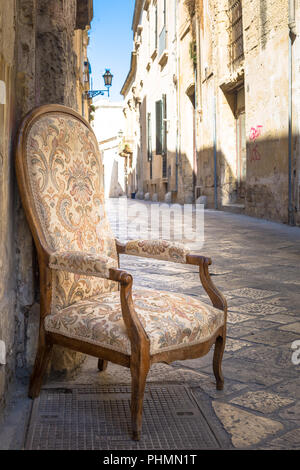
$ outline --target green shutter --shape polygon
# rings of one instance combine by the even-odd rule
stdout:
[[[162,101],[163,105],[162,114],[163,118],[162,127],[162,177],[165,178],[167,177],[167,97],[164,93]]]
[[[162,145],[162,155],[166,155],[167,151],[167,98],[165,94],[164,94],[162,98],[162,121],[161,125]]]
[[[148,161],[151,161],[152,159],[152,142],[151,123],[151,113],[148,113],[147,118],[147,151]]]
[[[156,154],[162,155],[162,127],[163,123],[162,104],[162,100],[160,100],[156,102]]]

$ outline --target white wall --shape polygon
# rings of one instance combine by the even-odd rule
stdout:
[[[119,156],[119,145],[121,137],[120,131],[124,134],[124,125],[123,102],[111,102],[102,98],[98,98],[94,103],[96,109],[95,116],[92,126],[96,135],[102,155],[104,170],[104,175],[105,197],[117,197],[124,194],[124,158]]]

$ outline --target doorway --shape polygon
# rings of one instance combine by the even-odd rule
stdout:
[[[246,141],[245,118],[245,96],[244,85],[236,91],[235,102],[235,108],[236,132],[236,183],[237,203],[244,202],[245,198],[246,168]]]

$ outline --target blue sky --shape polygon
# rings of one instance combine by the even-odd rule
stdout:
[[[110,68],[114,76],[112,86],[110,90],[111,100],[116,102],[124,98],[120,95],[120,91],[128,73],[130,65],[130,61],[133,44],[133,38],[131,29],[135,0],[94,0],[94,17],[91,24],[90,37],[90,42],[88,48],[88,57],[91,64],[92,70],[93,89],[104,89],[103,73],[105,72],[105,68]]]

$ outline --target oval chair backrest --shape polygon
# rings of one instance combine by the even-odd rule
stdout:
[[[21,196],[36,244],[43,246],[49,251],[77,251],[103,254],[117,259],[116,244],[105,213],[103,179],[103,166],[95,135],[87,122],[73,110],[60,105],[47,105],[36,109],[24,119],[19,132],[17,158],[18,180],[22,179],[21,184]],[[116,289],[116,283],[98,278],[81,276],[58,271],[53,273],[52,290],[52,313],[79,300]]]

